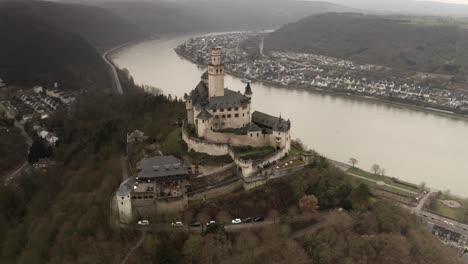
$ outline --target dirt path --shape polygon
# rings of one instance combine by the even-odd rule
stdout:
[[[134,247],[131,248],[122,261],[121,264],[125,264],[128,260],[133,252],[140,247],[143,243],[145,239],[146,235],[146,230],[141,230],[142,234],[140,238],[137,242]]]

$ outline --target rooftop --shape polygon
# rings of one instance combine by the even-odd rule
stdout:
[[[188,174],[188,170],[184,166],[183,162],[173,156],[154,156],[156,157],[145,158],[140,161],[137,165],[138,176],[140,179],[157,178],[172,176],[184,175]]]
[[[285,120],[280,117],[276,117],[257,111],[255,111],[252,115],[252,122],[261,127],[262,128],[268,130],[265,132],[278,131],[284,132],[289,130],[290,128],[290,121]]]
[[[124,181],[122,182],[117,190],[117,195],[121,196],[125,196],[132,192],[133,188],[134,185],[136,181],[135,177],[131,176],[133,177],[130,177]]]

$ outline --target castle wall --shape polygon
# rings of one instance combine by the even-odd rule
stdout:
[[[210,129],[215,130],[233,128],[235,129],[244,127],[249,124],[251,120],[250,107],[250,103],[244,107],[233,108],[224,108],[221,113],[221,109],[212,110],[208,110],[213,116],[211,125]]]
[[[219,143],[202,140],[190,137],[187,132],[183,129],[182,136],[183,140],[185,141],[187,145],[189,150],[193,150],[200,153],[205,153],[209,155],[216,156],[221,156],[228,155],[229,153],[229,145],[224,143]]]
[[[214,198],[227,194],[231,193],[242,188],[242,179],[235,179],[230,182],[226,183],[219,184],[221,185],[211,187],[203,191],[189,193],[189,199],[190,201],[195,200],[201,200]]]

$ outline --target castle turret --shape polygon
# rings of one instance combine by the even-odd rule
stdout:
[[[250,84],[249,82],[245,88],[245,90],[244,95],[250,99],[252,98],[252,93],[253,95],[250,85]]]
[[[224,96],[224,77],[225,73],[224,70],[224,66],[221,62],[221,48],[212,48],[212,58],[211,62],[208,66],[208,83],[209,97]]]

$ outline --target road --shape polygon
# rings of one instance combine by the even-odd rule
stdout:
[[[112,76],[113,80],[113,85],[118,94],[123,94],[123,90],[120,82],[116,68],[112,62],[108,57],[110,55],[116,50],[128,45],[129,44],[127,44],[117,47],[105,52],[102,56],[102,57],[104,60],[108,65],[111,71]]]

